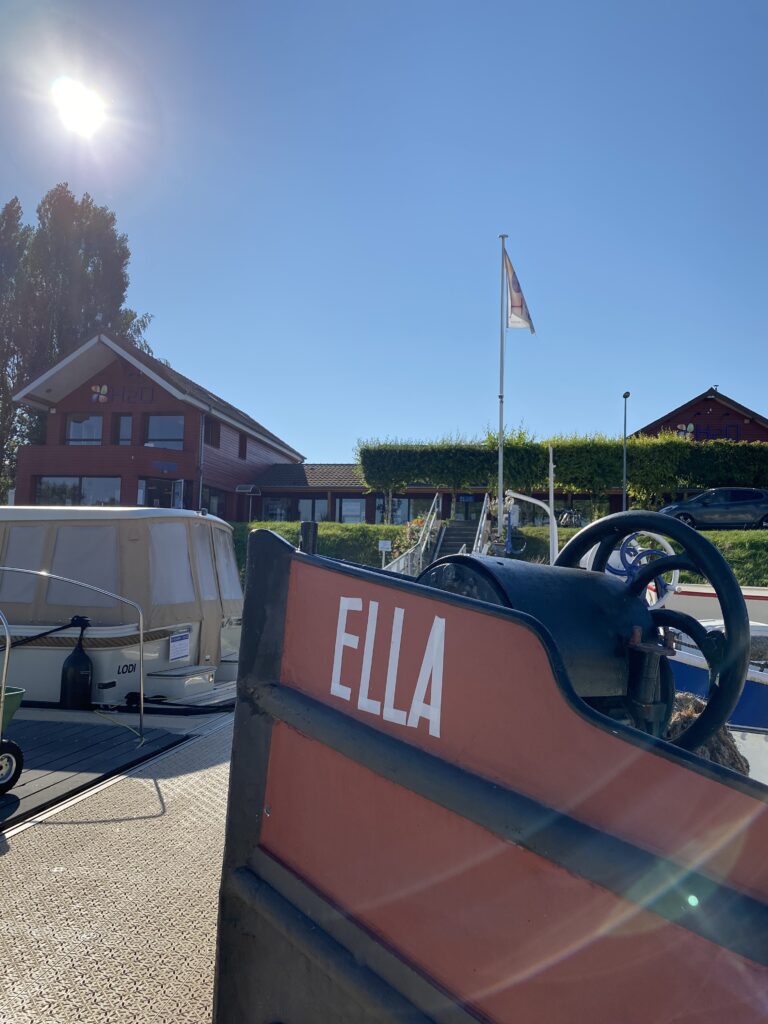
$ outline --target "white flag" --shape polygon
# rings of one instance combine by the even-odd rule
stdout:
[[[507,253],[504,248],[504,261],[507,283],[507,328],[529,328],[532,334],[536,333],[515,271]]]

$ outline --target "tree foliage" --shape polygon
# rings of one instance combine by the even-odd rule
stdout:
[[[14,407],[12,397],[24,384],[103,329],[149,352],[145,334],[152,316],[138,314],[125,306],[130,254],[126,235],[117,231],[115,214],[105,206],[98,206],[86,192],[79,201],[65,184],[58,184],[45,195],[38,206],[36,226],[24,225],[21,205],[15,196],[0,210],[0,496],[3,500],[14,471],[16,448],[39,429],[38,417]]]

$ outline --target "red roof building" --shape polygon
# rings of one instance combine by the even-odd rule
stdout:
[[[47,413],[45,444],[23,446],[18,453],[15,504],[112,504],[201,509],[231,520],[246,519],[249,509],[248,487],[267,466],[302,463],[303,456],[253,418],[157,359],[131,345],[99,333],[14,395],[14,401]]]
[[[631,436],[644,435],[656,436],[661,433],[670,431],[697,441],[724,439],[736,441],[768,441],[768,419],[721,393],[715,386],[640,429]]]

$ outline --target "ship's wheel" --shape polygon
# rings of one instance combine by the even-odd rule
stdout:
[[[642,595],[650,583],[674,571],[686,570],[702,576],[714,587],[722,612],[723,631],[708,631],[695,617],[652,604],[650,610],[654,625],[661,631],[665,627],[673,627],[689,636],[699,647],[709,665],[711,685],[705,708],[694,722],[671,742],[690,751],[701,745],[727,721],[741,696],[749,662],[750,634],[748,614],[741,590],[728,564],[720,553],[706,538],[678,520],[650,512],[623,512],[605,518],[583,529],[566,544],[556,560],[555,565],[576,568],[592,549],[591,570],[605,573],[612,555],[631,537],[652,535],[673,540],[684,549],[681,554],[656,554],[631,572],[627,584],[638,596]]]

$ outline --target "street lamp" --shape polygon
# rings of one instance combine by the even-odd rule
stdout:
[[[627,400],[630,396],[630,392],[626,390],[623,394],[624,404],[624,417],[623,440],[623,481],[622,504],[622,510],[627,511]]]

